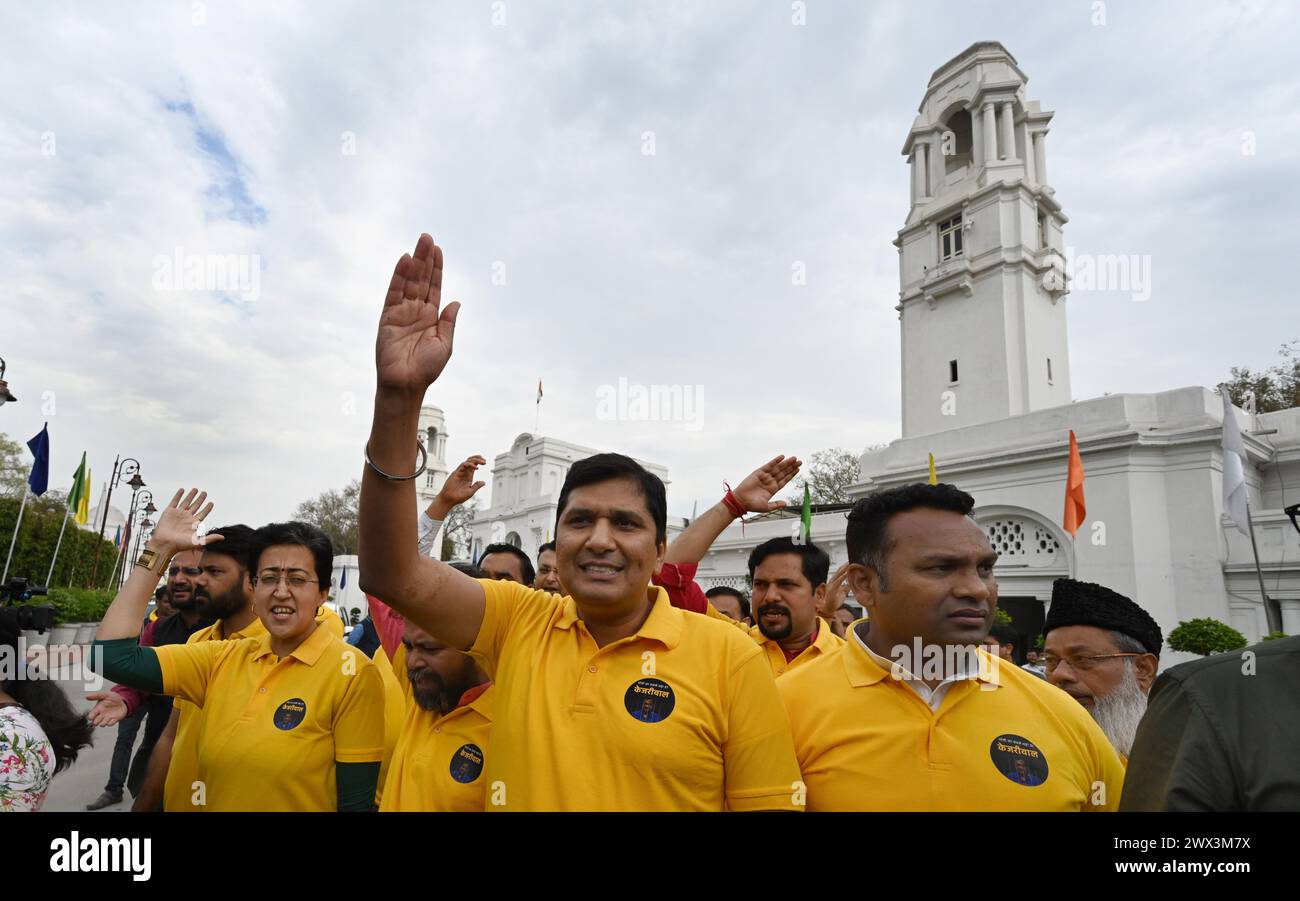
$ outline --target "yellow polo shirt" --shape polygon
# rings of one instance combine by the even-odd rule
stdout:
[[[871,656],[853,632],[843,646],[781,677],[776,683],[790,717],[810,811],[1077,811],[1118,809],[1125,771],[1116,752],[1085,709],[1063,692],[1031,674],[979,651],[982,668],[979,677],[952,682],[935,711],[906,684],[896,679]]]
[[[194,803],[194,784],[198,777],[197,719],[203,710],[182,698],[175,698],[174,707],[179,714],[164,791],[164,812],[193,812],[199,809]],[[242,629],[228,635],[224,633],[224,620],[190,634],[186,644],[209,641],[234,640],[265,635],[266,630],[259,618],[255,618]],[[342,625],[339,617],[322,605],[315,618],[318,625],[326,625],[331,632],[341,636]]]
[[[270,649],[270,636],[157,647],[165,693],[204,708],[197,718],[197,776],[206,811],[332,811],[337,809],[335,762],[379,762],[383,756],[384,690],[380,674],[366,656],[334,636],[328,628],[318,627],[287,657],[279,660]]]
[[[382,679],[384,691],[384,751],[379,774],[376,785],[376,804],[381,799],[386,777],[402,731],[405,714],[405,701],[403,689],[396,677],[392,665],[381,646],[374,653],[371,660]]]
[[[825,620],[818,617],[817,635],[814,641],[788,663],[778,642],[765,637],[758,626],[749,627],[748,634],[763,650],[775,678],[789,671],[836,649],[844,644],[844,640],[835,634]]]
[[[406,718],[384,787],[380,812],[460,812],[483,811],[485,807],[485,767],[492,721],[493,688],[489,685],[484,692],[445,715],[421,707],[409,697]]]
[[[201,809],[194,805],[194,784],[198,779],[198,721],[203,709],[186,700],[176,697],[174,704],[178,717],[176,734],[174,738],[165,786],[163,808],[165,812],[193,812]],[[224,632],[224,620],[190,634],[186,644],[211,641],[234,640],[265,635],[266,629],[258,618],[254,618],[247,626],[226,636]]]
[[[470,653],[494,681],[493,721],[485,775],[488,810],[694,811],[798,809],[798,775],[789,728],[762,651],[737,630],[713,619],[672,608],[666,590],[652,586],[654,604],[637,633],[599,649],[579,616],[573,600],[506,581],[480,580],[486,599],[483,623]]]

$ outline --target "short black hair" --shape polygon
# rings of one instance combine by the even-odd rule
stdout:
[[[666,491],[662,480],[631,458],[621,454],[611,453],[601,453],[575,462],[569,469],[559,495],[557,514],[557,527],[567,505],[569,494],[575,488],[620,478],[631,478],[636,482],[643,496],[656,528],[656,542],[666,541],[667,519]]]
[[[243,568],[249,569],[248,559],[249,549],[256,531],[245,524],[234,524],[225,527],[209,529],[210,532],[223,536],[222,540],[203,547],[202,551],[228,556],[232,558]]]
[[[282,545],[294,545],[306,547],[313,556],[317,579],[321,590],[328,590],[331,585],[333,562],[333,547],[329,536],[315,525],[300,521],[267,524],[256,530],[250,538],[246,557],[248,570],[251,574],[256,575],[261,554],[268,547]]]
[[[461,562],[455,562],[448,564],[453,568],[466,575],[476,579],[483,579],[487,578],[486,573],[477,566],[471,563]]]
[[[539,560],[542,553],[549,551],[556,552],[556,542],[552,540],[545,543],[538,548],[537,555]]]
[[[827,553],[807,539],[801,543],[788,536],[784,536],[770,539],[754,548],[748,559],[748,570],[751,580],[757,568],[767,557],[782,554],[795,554],[801,557],[802,571],[814,590],[819,586],[826,583],[829,575],[830,559]]]
[[[159,602],[167,596],[167,588],[165,585],[157,587],[153,596],[155,603]]]
[[[519,559],[523,576],[523,584],[531,587],[535,579],[535,569],[529,557],[522,549],[506,543],[495,543],[487,546],[479,556],[478,565],[490,554],[501,553],[510,553]]]
[[[874,570],[883,590],[887,590],[886,560],[892,545],[886,543],[887,523],[894,515],[915,509],[926,508],[969,515],[974,505],[974,497],[950,484],[915,483],[878,491],[858,500],[849,513],[846,531],[846,540],[850,561]]]
[[[1011,625],[1004,623],[996,623],[990,628],[989,635],[996,640],[1001,645],[1010,645],[1019,649],[1021,643],[1017,632]]]
[[[743,616],[747,617],[751,616],[751,606],[749,600],[742,591],[728,586],[718,586],[708,590],[705,594],[709,600],[721,595],[727,595],[734,596],[738,600]]]

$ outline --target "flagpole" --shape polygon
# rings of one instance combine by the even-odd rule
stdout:
[[[3,573],[0,577],[0,583],[7,583],[7,577],[12,559],[17,537],[21,526],[23,515],[30,491],[30,475],[29,480],[25,485],[24,493],[21,504],[16,524],[9,549]]]
[[[70,510],[65,510],[65,516],[62,523],[58,539],[45,584],[48,587],[51,583],[52,577],[55,567],[61,544],[66,528],[67,522],[70,517]]]
[[[1283,631],[1283,627],[1280,610],[1275,610],[1273,604],[1266,591],[1257,549],[1252,517],[1248,500],[1246,506],[1248,529],[1261,596],[1266,615],[1266,621],[1270,633]]]

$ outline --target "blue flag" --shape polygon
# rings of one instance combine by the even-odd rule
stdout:
[[[39,434],[28,441],[27,446],[34,456],[35,460],[28,481],[31,493],[37,496],[43,495],[48,487],[49,453],[49,438],[47,430],[48,423],[46,423]]]

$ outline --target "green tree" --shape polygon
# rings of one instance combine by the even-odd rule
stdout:
[[[321,529],[330,537],[335,555],[350,555],[357,554],[359,530],[358,526],[360,485],[359,480],[354,480],[341,491],[327,490],[313,499],[299,504],[294,514],[295,519],[313,524]]]
[[[21,444],[12,440],[4,433],[0,433],[0,497],[21,497],[32,461],[30,452]]]
[[[15,546],[9,575],[26,578],[33,584],[44,584],[47,576],[66,510],[66,500],[49,497],[54,491],[41,498],[29,498]],[[100,585],[107,585],[109,573],[118,551],[110,540],[101,542],[96,533],[79,527],[73,522],[68,522],[52,580],[52,585],[75,586],[89,586],[96,546],[101,545]],[[21,501],[20,497],[0,497],[0,553],[6,553],[15,527]]]
[[[446,561],[458,558],[468,558],[470,551],[471,538],[470,524],[478,510],[478,498],[473,498],[469,502],[453,507],[444,522],[443,529],[442,545],[440,549],[440,559]]]
[[[1297,347],[1300,339],[1295,339],[1281,346],[1279,351],[1282,361],[1270,368],[1256,372],[1244,367],[1232,367],[1231,378],[1225,383],[1234,404],[1244,407],[1248,392],[1254,392],[1256,412],[1266,413],[1300,406],[1300,351]]]
[[[1168,634],[1167,643],[1173,650],[1192,653],[1204,656],[1238,649],[1246,647],[1248,641],[1241,633],[1229,626],[1213,618],[1199,618],[1181,622]]]
[[[804,484],[808,486],[811,504],[849,503],[848,489],[859,480],[859,456],[835,447],[827,450],[814,453],[803,469],[803,477],[798,481],[799,488],[785,499],[790,507],[797,507],[802,504]]]

